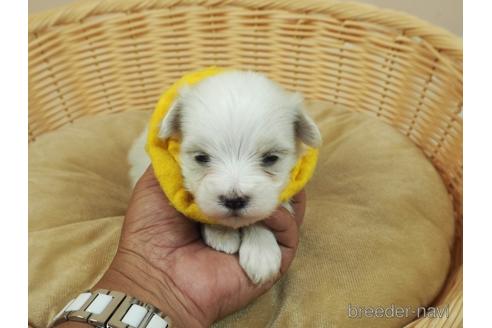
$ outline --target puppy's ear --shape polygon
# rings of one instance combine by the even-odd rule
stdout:
[[[181,103],[179,97],[171,106],[165,116],[161,123],[160,130],[159,129],[158,137],[162,139],[166,139],[170,137],[179,133],[180,129]]]
[[[161,123],[160,129],[158,135],[159,138],[164,139],[171,137],[171,136],[179,134],[180,130],[182,110],[182,97],[190,92],[190,88],[187,86],[183,86],[179,93],[174,102],[170,107],[163,120]]]
[[[304,110],[304,100],[302,95],[298,93],[294,93],[292,96],[292,100],[295,105],[295,113],[294,126],[296,137],[302,141],[305,144],[312,147],[317,148],[321,145],[322,141],[321,133],[311,117],[310,118]]]

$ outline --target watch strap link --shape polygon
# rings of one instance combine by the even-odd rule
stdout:
[[[169,328],[170,318],[163,315],[161,311],[149,304],[144,303],[135,298],[120,292],[101,289],[92,292],[86,292],[79,294],[76,298],[72,300],[55,316],[52,327],[62,322],[69,321],[85,322],[97,327],[120,328]]]

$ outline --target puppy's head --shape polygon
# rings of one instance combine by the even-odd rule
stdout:
[[[208,78],[193,86],[183,88],[161,124],[160,137],[165,138],[176,135],[181,140],[180,160],[185,186],[194,196],[197,204],[204,214],[215,219],[221,225],[237,228],[268,217],[277,208],[279,196],[288,183],[291,170],[295,164],[302,150],[302,144],[318,147],[321,141],[319,130],[311,119],[304,113],[302,96],[288,92],[262,75],[251,72],[236,72],[224,73]]]

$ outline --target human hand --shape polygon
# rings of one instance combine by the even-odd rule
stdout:
[[[271,288],[273,281],[260,285],[252,284],[239,264],[237,255],[230,255],[219,252],[205,245],[200,236],[199,224],[186,218],[174,209],[165,196],[155,177],[152,168],[148,168],[135,187],[124,222],[119,245],[114,259],[108,270],[95,287],[121,291],[157,307],[172,319],[174,325],[181,327],[207,327],[215,321],[241,308]],[[299,227],[303,219],[305,207],[305,194],[302,192],[293,198],[294,217],[281,207],[263,222],[274,233],[282,251],[281,275],[285,273],[293,259],[297,248]]]

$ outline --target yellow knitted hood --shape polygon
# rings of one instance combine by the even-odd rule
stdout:
[[[179,161],[179,140],[172,138],[162,139],[158,137],[160,126],[163,118],[177,96],[179,89],[185,85],[193,85],[208,77],[224,72],[226,70],[215,67],[211,67],[195,72],[190,73],[185,75],[168,89],[161,97],[150,120],[147,139],[147,151],[150,157],[154,171],[156,177],[169,200],[178,211],[190,218],[204,223],[213,224],[215,219],[206,216],[199,208],[195,202],[192,194],[185,189]],[[289,183],[279,196],[279,203],[286,201],[292,197],[301,190],[311,177],[315,168],[318,156],[318,150],[313,148],[308,148],[292,169]]]

